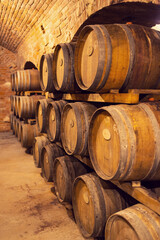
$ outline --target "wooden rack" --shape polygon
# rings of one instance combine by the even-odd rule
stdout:
[[[119,90],[115,89],[111,89],[109,93],[81,93],[73,94],[67,93],[63,94],[63,95],[62,99],[66,100],[79,101],[99,102],[115,103],[134,104],[139,103],[140,99],[140,95],[146,95],[150,94],[151,96],[149,97],[156,100],[160,100],[160,90],[150,89],[132,89],[130,90],[126,93],[120,93]]]
[[[141,182],[137,181],[139,182],[132,181],[134,182],[128,182],[110,181],[114,184],[119,188],[125,192],[127,193],[138,201],[140,202],[155,212],[160,215],[160,198],[153,192],[149,189],[145,188],[146,187],[141,186]]]

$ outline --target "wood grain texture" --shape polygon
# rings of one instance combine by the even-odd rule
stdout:
[[[33,156],[34,162],[36,167],[39,168],[41,167],[41,154],[42,150],[45,145],[49,144],[49,140],[44,136],[39,136],[34,138],[33,149]]]
[[[141,204],[138,204],[131,207],[116,213],[111,216],[108,221],[106,225],[105,234],[105,240],[111,240],[120,239],[118,240],[127,239],[141,240],[143,239],[152,240],[156,240],[160,238],[160,216],[155,213],[148,208]]]
[[[72,186],[75,179],[75,178],[88,172],[89,168],[83,164],[77,159],[74,157],[65,155],[65,156],[60,157],[55,159],[54,163],[53,164],[53,179],[55,190],[57,197],[60,202],[66,202],[71,203],[72,201]]]
[[[87,238],[92,237],[98,237],[103,236],[104,226],[105,228],[106,221],[112,214],[127,207],[127,203],[116,189],[111,183],[102,181],[93,173],[91,174],[86,174],[82,176],[77,177],[74,183],[73,190],[72,201],[74,213],[76,220],[78,226],[83,236]]]
[[[54,181],[53,180],[53,163],[56,158],[61,156],[65,155],[65,153],[63,149],[59,147],[55,144],[49,144],[46,146],[44,146],[41,152],[41,163],[42,173],[45,181],[50,182]]]
[[[125,92],[129,89],[136,88],[148,88],[154,89],[159,88],[159,81],[160,70],[159,66],[160,48],[160,39],[159,35],[155,30],[138,25],[130,24],[131,25],[117,24],[109,24],[107,25],[91,25],[83,28],[78,38],[75,51],[75,74],[77,83],[81,89],[96,92],[107,92],[111,89],[120,89]],[[139,74],[140,70],[142,74]]]
[[[47,107],[46,115],[47,115],[46,125],[47,133],[48,137],[51,142],[60,142],[61,140],[60,136],[61,118],[62,111],[64,107],[67,103],[67,102],[63,100],[58,100],[60,101],[54,101],[49,103]]]
[[[160,172],[159,164],[160,156],[159,147],[160,119],[159,102],[155,103],[143,103],[133,106],[123,105],[104,107],[96,111],[92,118],[90,126],[89,137],[89,147],[90,159],[97,174],[106,180],[110,179],[127,181],[130,180],[159,180],[159,170]]]
[[[88,137],[89,123],[92,115],[96,108],[94,105],[87,103],[81,102],[77,102],[75,103],[68,103],[64,108],[62,113],[61,122],[61,138],[62,144],[67,154],[71,155],[76,154],[84,156],[88,155]]]

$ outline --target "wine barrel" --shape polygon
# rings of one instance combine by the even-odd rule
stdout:
[[[16,130],[15,135],[18,139],[19,133],[19,125],[20,121],[17,117],[16,122]]]
[[[10,117],[10,122],[11,130],[13,130],[13,118],[14,116],[11,112]]]
[[[91,161],[95,170],[100,177],[106,180],[121,180],[125,181],[132,180],[160,180],[160,141],[159,137],[160,135],[160,102],[154,102],[152,103],[143,103],[131,106],[127,105],[117,105],[101,108],[96,111],[93,116],[90,124],[89,137],[89,150]]]
[[[53,101],[52,99],[40,99],[42,100],[38,100],[36,106],[36,110],[35,112],[37,125],[39,130],[41,133],[45,133],[47,132],[46,125],[46,114],[48,102],[49,103]]]
[[[11,76],[11,90],[14,91],[15,91],[15,73],[12,73]]]
[[[27,120],[27,106],[26,102],[28,98],[28,96],[20,96],[18,100],[18,114],[20,118],[26,118]]]
[[[60,133],[61,119],[61,115],[63,108],[67,103],[67,102],[63,100],[58,100],[60,101],[54,101],[49,103],[47,107],[47,111],[46,114],[47,118],[46,123],[47,135],[49,139],[51,142],[55,142],[60,141]]]
[[[49,144],[49,142],[48,138],[47,138],[44,136],[37,136],[39,137],[35,137],[33,145],[33,156],[34,162],[36,167],[39,168],[41,167],[41,154],[42,150],[45,145]]]
[[[29,69],[27,70],[23,70],[23,76],[24,80],[22,80],[23,84],[22,88],[24,92],[25,91],[39,91],[41,90],[40,83],[40,74],[38,70],[34,69]]]
[[[15,96],[15,106],[13,107],[15,107],[14,111],[16,116],[18,116],[18,98],[19,100],[20,96]]]
[[[23,74],[23,70],[20,70],[16,71],[15,75],[16,73],[15,82],[15,91],[17,91],[15,92],[22,91],[22,82]]]
[[[35,125],[26,124],[22,124],[21,127],[21,143],[22,147],[29,148],[33,146],[34,138],[34,131]]]
[[[21,96],[18,100],[18,109],[19,117],[21,118],[30,119],[34,119],[35,117],[36,105],[38,100],[46,98],[40,95],[33,95],[29,97],[27,96]]]
[[[15,108],[15,104],[16,100],[15,100],[17,96],[15,95],[13,95],[13,111],[14,115],[16,115]]]
[[[138,25],[130,24],[131,25],[119,24],[110,24],[106,25],[88,25],[83,28],[78,38],[75,50],[75,74],[77,83],[82,90],[85,90],[99,92],[106,92],[112,89],[121,89],[123,92],[133,88],[138,89],[153,88],[160,88],[159,80],[160,72],[160,65],[159,61],[160,57],[160,37],[156,31],[150,28]]]
[[[35,124],[34,127],[34,137],[37,137],[42,135],[42,132],[41,134],[38,128],[37,124]]]
[[[112,214],[125,208],[129,206],[117,189],[109,182],[105,182],[97,177],[93,172],[92,174],[88,174],[77,177],[73,185],[72,202],[76,222],[83,236],[87,238],[94,237],[99,237],[103,236],[106,221]]]
[[[116,240],[114,239],[122,240],[126,239],[143,240],[156,240],[160,239],[160,217],[154,212],[145,206],[141,204],[137,204],[133,206],[121,211],[114,214],[108,219],[105,230],[105,240]]]
[[[77,155],[87,156],[88,154],[88,139],[89,125],[91,117],[96,108],[95,106],[89,103],[80,102],[76,102],[74,103],[69,103],[64,106],[61,118],[61,139],[63,146],[65,150],[68,155],[79,154]]]
[[[55,159],[53,165],[53,179],[55,190],[57,197],[60,202],[67,202],[71,203],[72,201],[72,186],[75,178],[88,172],[88,168],[78,160],[74,157],[66,155],[64,156],[62,156]]]
[[[21,141],[21,132],[22,128],[21,127],[24,123],[24,121],[19,121],[19,125],[18,134],[18,141],[22,142]]]
[[[57,45],[54,52],[53,63],[53,82],[54,86],[57,91],[68,92],[74,92],[79,89],[75,79],[74,66],[74,54],[75,44],[71,43],[62,43]]]
[[[17,122],[18,118],[16,116],[13,122],[14,131],[16,138],[17,136]]]
[[[54,92],[55,90],[55,88],[53,84],[53,71],[52,67],[53,59],[53,54],[46,54],[42,55],[42,56],[40,60],[40,83],[42,91]]]
[[[55,159],[56,158],[65,155],[65,154],[64,150],[55,144],[50,144],[48,145],[43,147],[41,154],[41,163],[42,173],[45,180],[45,181],[49,182],[53,181],[53,163]]]
[[[11,95],[10,98],[11,110],[12,112],[13,110],[13,103],[14,99],[13,101],[13,95]]]

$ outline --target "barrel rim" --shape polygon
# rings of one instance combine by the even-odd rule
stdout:
[[[41,165],[42,173],[43,177],[46,182],[52,182],[53,180],[52,174],[53,172],[53,164],[52,164],[53,162],[52,155],[49,154],[51,151],[50,147],[51,149],[50,143],[49,145],[43,146],[42,150],[41,151]],[[49,172],[49,176],[47,179],[46,173],[45,175],[44,162],[44,155],[46,152],[48,156]]]
[[[53,71],[53,84],[56,90],[59,91],[64,91],[68,82],[69,72],[68,65],[70,65],[69,56],[69,51],[67,45],[64,43],[59,43],[56,47],[54,52],[53,65],[52,63]],[[63,53],[64,58],[65,62],[64,60],[64,66],[63,79],[62,84],[60,87],[57,81],[57,59],[58,53],[61,48]]]
[[[48,100],[45,99],[41,99],[37,101],[35,112],[36,121],[38,129],[41,133],[45,132],[45,128],[44,123],[45,117],[44,110],[45,112],[44,107],[45,109],[44,105],[45,103],[43,102]],[[42,124],[42,128],[40,128],[39,123],[38,116],[39,106],[41,105],[42,110],[43,114],[42,112],[42,117],[43,123]]]
[[[81,149],[82,135],[80,129],[81,131],[81,123],[80,118],[81,120],[80,114],[84,112],[83,111],[81,107],[82,102],[75,102],[73,103],[68,103],[64,106],[61,117],[61,138],[62,144],[64,149],[68,155],[79,154],[77,153],[81,151]],[[74,109],[73,110],[75,114],[76,121],[77,127],[77,141],[74,150],[69,150],[67,145],[66,142],[64,135],[64,127],[65,115],[70,109]],[[79,109],[76,108],[77,105]]]
[[[124,140],[122,140],[121,132],[119,130],[119,124],[121,123],[121,125],[123,127],[124,133],[125,131],[125,125],[124,127],[123,125],[123,122],[120,122],[117,121],[115,117],[114,119],[113,112],[112,112],[113,110],[116,114],[116,108],[115,110],[114,106],[108,106],[106,107],[102,107],[96,110],[92,116],[91,119],[89,129],[88,146],[90,158],[92,164],[94,169],[98,175],[99,176],[103,179],[105,180],[109,180],[113,179],[118,176],[119,176],[119,169],[124,169],[124,162],[119,160],[118,162],[118,166],[110,176],[106,176],[108,175],[102,171],[102,170],[97,163],[97,161],[94,155],[94,152],[91,141],[92,141],[92,132],[94,121],[98,114],[102,112],[108,112],[109,114],[114,120],[116,124],[120,143],[120,147],[122,143],[123,146],[124,144]],[[125,150],[124,148],[124,153],[122,156],[122,151],[120,151],[119,159],[123,159],[123,160],[127,158],[127,152],[126,154],[127,148],[127,146]],[[125,133],[124,135],[125,142],[127,142],[127,140],[125,138]],[[118,115],[117,113],[116,115]]]
[[[122,210],[111,215],[107,221],[105,228],[105,239],[108,240],[110,239],[108,233],[113,223],[116,218],[120,218],[124,220],[135,232],[138,237],[138,239],[149,239],[153,237],[148,230],[147,226],[145,223],[145,219],[147,218],[149,223],[149,221],[150,221],[156,224],[155,218],[156,214],[154,212],[144,205],[139,203],[140,204],[137,204]],[[141,222],[141,219],[137,213],[140,213],[143,217],[144,215],[144,220],[143,218]],[[152,218],[149,217],[153,216],[152,217]],[[144,229],[143,230],[143,231],[140,230]],[[145,232],[145,237],[144,235]]]
[[[46,112],[46,123],[47,135],[49,139],[51,142],[60,141],[60,123],[59,119],[61,119],[59,108],[57,104],[55,103],[58,101],[54,101],[49,103],[48,104]],[[51,112],[54,107],[55,115],[56,126],[59,126],[56,129],[56,131],[54,135],[54,138],[52,135],[49,126],[49,120]]]
[[[98,182],[99,178],[93,173],[88,173],[90,174],[86,174],[79,176],[74,180],[72,194],[72,203],[75,217],[77,225],[81,232],[83,236],[87,238],[92,237],[97,237],[103,235],[103,231],[105,226],[106,220],[106,215],[104,214],[106,211],[105,206],[105,202],[101,185],[99,181]],[[94,216],[95,216],[93,229],[92,232],[93,233],[88,233],[82,225],[79,219],[78,214],[78,213],[75,202],[76,202],[75,195],[75,189],[77,184],[79,180],[80,180],[85,183],[88,189],[90,194],[92,197],[92,202],[95,207],[94,208]],[[93,185],[95,186],[97,191],[98,191],[99,195],[94,191],[94,189]],[[99,208],[98,210],[97,203],[97,199],[99,202]],[[98,213],[100,210],[100,218]],[[91,184],[92,186],[92,188],[88,185]],[[95,224],[95,222],[96,220],[97,224]]]
[[[86,25],[81,31],[78,38],[75,49],[75,53],[74,57],[75,61],[74,67],[75,71],[75,78],[78,85],[82,90],[94,91],[95,87],[97,87],[99,83],[98,80],[101,79],[101,78],[103,71],[102,65],[104,65],[105,52],[105,48],[104,45],[106,44],[100,44],[100,37],[101,35],[101,40],[104,41],[102,32],[100,30],[98,27],[100,25]],[[81,42],[84,42],[84,37],[88,31],[88,35],[93,30],[97,33],[99,44],[97,44],[102,46],[99,50],[98,59],[99,57],[100,61],[98,61],[97,72],[95,78],[96,80],[88,87],[84,85],[81,79],[81,77],[79,73],[79,66],[78,62],[80,47]]]
[[[47,91],[51,92],[50,91],[54,92],[55,91],[53,83],[53,76],[52,63],[52,59],[50,55],[51,54],[44,54],[41,56],[40,63],[40,84],[42,91]],[[46,86],[44,85],[43,78],[43,65],[45,59],[47,63],[48,72],[47,81],[48,79]]]
[[[69,173],[68,169],[67,164],[68,163],[70,162],[70,158],[72,158],[71,156],[65,155],[63,156],[61,156],[54,159],[53,166],[53,179],[56,195],[59,201],[59,202],[63,203],[61,202],[67,202],[69,201],[70,202],[69,196],[71,189],[70,187],[72,184],[71,178],[73,181],[73,177],[69,176],[74,172],[74,168],[72,166],[72,169],[73,171]],[[64,181],[65,179],[65,184],[66,188],[63,188],[66,190],[64,196],[64,200],[60,195],[57,187],[56,180],[56,169],[57,169],[56,167],[58,163],[62,166],[63,170],[63,175],[65,176]],[[69,182],[70,182],[70,186],[69,187]],[[70,181],[69,180],[70,178]]]

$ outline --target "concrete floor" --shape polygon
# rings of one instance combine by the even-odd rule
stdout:
[[[21,239],[30,240],[81,240],[85,239],[81,235],[73,219],[72,211],[67,209],[59,203],[56,197],[51,190],[53,184],[46,184],[40,174],[40,170],[34,166],[33,157],[32,155],[25,153],[25,149],[21,147],[21,146],[17,139],[11,132],[6,133],[0,133],[0,240],[17,240]]]

